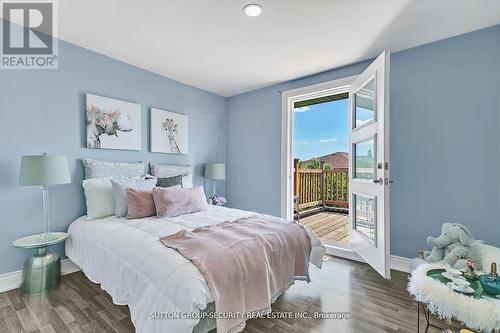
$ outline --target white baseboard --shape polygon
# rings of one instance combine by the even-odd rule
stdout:
[[[367,262],[353,251],[347,248],[328,245],[324,244],[327,249],[327,254],[340,257],[351,260],[362,262]],[[412,259],[393,255],[391,255],[391,260],[390,265],[391,269],[407,273],[411,273],[412,263]]]
[[[391,256],[391,269],[407,273],[411,273],[412,269],[412,263],[413,259],[398,256],[392,255]]]
[[[20,287],[22,279],[22,270],[21,270],[8,273],[0,274],[0,293],[15,289]],[[396,256],[391,256],[391,269],[403,272],[410,273],[412,265],[412,259]],[[348,249],[328,247],[327,253],[333,255],[356,261],[365,262],[362,258],[352,251]],[[69,259],[63,259],[61,262],[61,273],[64,275],[76,272],[81,269]]]
[[[0,275],[0,293],[15,289],[20,287],[22,279],[22,269],[17,271],[1,274]],[[71,260],[67,259],[61,259],[61,274],[64,275],[76,272],[80,270],[80,268],[74,264]]]

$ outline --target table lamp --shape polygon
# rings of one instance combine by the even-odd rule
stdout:
[[[22,186],[38,186],[42,190],[43,204],[43,225],[42,234],[39,235],[43,241],[50,241],[50,237],[49,196],[49,186],[53,185],[70,183],[71,181],[67,157],[63,156],[48,155],[44,153],[41,155],[32,155],[22,156],[19,183]]]
[[[205,165],[205,170],[204,177],[213,181],[212,188],[212,196],[216,195],[215,194],[215,189],[216,181],[219,180],[225,180],[225,164],[219,163],[210,163]]]

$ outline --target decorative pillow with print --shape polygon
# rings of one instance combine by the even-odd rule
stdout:
[[[145,174],[145,163],[141,162],[126,163],[122,162],[114,162],[104,161],[92,159],[84,159],[83,164],[85,172],[85,179],[99,179],[106,178],[110,179],[123,178],[136,178],[143,177]]]
[[[157,182],[156,186],[159,187],[164,187],[164,188],[180,185],[182,186],[182,180],[183,176],[181,175],[177,175],[177,176],[161,178],[157,178],[158,181]]]
[[[159,178],[171,177],[179,175],[182,175],[183,179],[182,180],[182,188],[193,188],[193,171],[191,166],[186,166],[166,164],[150,164],[152,175]]]

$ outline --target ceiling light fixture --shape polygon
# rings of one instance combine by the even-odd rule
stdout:
[[[243,7],[243,11],[246,15],[250,17],[254,17],[259,16],[262,12],[263,7],[261,5],[257,4],[248,4]]]

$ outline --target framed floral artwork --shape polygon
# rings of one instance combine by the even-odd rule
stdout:
[[[188,117],[187,115],[159,109],[151,108],[150,117],[151,152],[178,154],[188,154]]]
[[[98,149],[112,149],[135,150],[141,150],[141,106],[138,104],[91,94],[86,94],[86,118],[87,140],[87,148]]]

